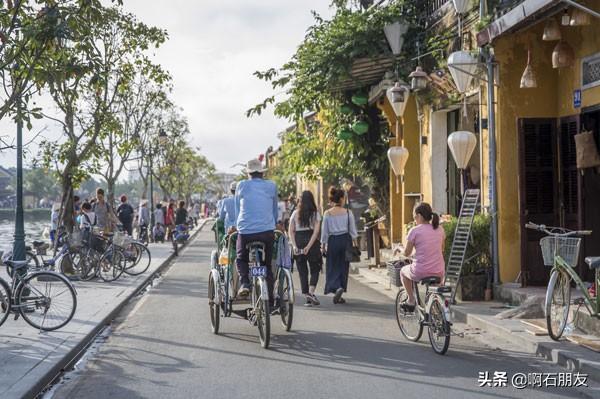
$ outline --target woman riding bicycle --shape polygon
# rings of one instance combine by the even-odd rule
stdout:
[[[438,276],[443,283],[445,271],[445,264],[443,255],[445,238],[445,234],[443,228],[439,228],[439,216],[433,212],[431,206],[427,203],[422,202],[416,205],[413,211],[413,217],[417,225],[411,229],[407,238],[407,244],[404,252],[404,256],[409,257],[416,248],[414,262],[402,268],[400,273],[401,275],[402,284],[408,295],[408,302],[401,305],[402,309],[407,312],[414,312],[416,302],[413,287],[413,282],[417,282],[426,277]]]

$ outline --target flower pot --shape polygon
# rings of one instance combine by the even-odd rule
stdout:
[[[459,301],[483,301],[485,298],[485,293],[487,285],[487,280],[488,278],[486,274],[472,274],[461,276],[460,281],[459,288],[456,296]]]

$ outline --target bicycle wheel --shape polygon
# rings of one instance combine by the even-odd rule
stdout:
[[[409,313],[404,311],[401,307],[402,304],[407,302],[409,296],[404,288],[400,288],[396,297],[396,319],[401,332],[407,340],[415,342],[419,340],[423,331],[423,326],[420,319],[419,313],[417,309],[413,312]]]
[[[10,288],[7,282],[0,277],[0,327],[6,320],[10,312],[11,308],[11,297]]]
[[[90,248],[84,252],[83,258],[81,264],[81,279],[85,281],[89,281],[96,277],[100,254],[96,251]]]
[[[257,299],[254,304],[254,308],[257,324],[261,346],[266,349],[269,347],[270,341],[270,310],[268,297],[264,298],[261,293],[261,295],[257,295]],[[262,279],[258,285],[254,287],[255,291],[257,289],[261,292],[262,285],[267,283]]]
[[[441,355],[445,354],[449,346],[450,340],[450,325],[445,316],[442,302],[438,296],[432,294],[429,312],[428,334],[430,342],[433,349],[436,353]]]
[[[289,301],[292,295],[293,289],[293,283],[290,279],[289,275],[283,271],[280,271],[278,280],[278,286],[276,291],[279,299],[279,307],[282,324],[286,331],[290,331],[292,326],[293,316],[293,304]]]
[[[30,269],[36,270],[40,269],[39,259],[38,258],[35,254],[30,251],[26,251],[25,260],[26,261],[27,261],[28,266],[28,270],[32,270]],[[8,275],[12,278],[14,278],[14,271],[12,266],[10,266],[6,265]],[[12,255],[9,258],[9,260],[13,260]]]
[[[19,286],[17,290],[16,298],[16,302],[19,306],[19,310],[21,315],[26,322],[35,328],[46,331],[52,331],[63,327],[71,320],[75,312],[77,305],[76,295],[73,288],[66,278],[57,273],[43,271],[33,273],[27,276]]]
[[[61,259],[59,265],[59,272],[64,275],[65,273],[72,274],[82,277],[83,259],[85,255],[81,249],[70,249]]]
[[[123,253],[125,260],[125,266],[124,273],[135,276],[145,273],[151,265],[151,254],[148,248],[140,242],[134,242],[124,249]]]
[[[125,264],[124,257],[121,250],[114,246],[111,246],[101,257],[98,264],[98,275],[106,282],[111,282],[117,280],[122,274],[125,268]]]
[[[218,288],[218,283],[214,279],[213,274],[211,271],[209,275],[208,291],[209,307],[211,322],[212,331],[214,334],[218,334],[220,322],[220,303],[215,302],[215,299],[218,298],[217,292]]]
[[[545,311],[547,327],[549,335],[552,339],[558,341],[562,335],[566,326],[568,320],[570,303],[570,278],[566,273],[554,270],[550,278],[546,295],[545,306]]]

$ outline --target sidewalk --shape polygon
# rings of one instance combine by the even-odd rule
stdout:
[[[489,302],[464,302],[451,306],[453,321],[463,323],[486,332],[486,336],[499,338],[498,342],[507,341],[514,345],[523,352],[542,357],[553,363],[566,368],[571,371],[584,373],[596,381],[600,381],[600,353],[563,339],[559,342],[553,341],[548,335],[534,335],[531,331],[538,331],[535,327],[525,324],[519,319],[500,319],[494,316],[510,307],[505,303],[497,301]],[[368,262],[364,261],[351,266],[351,277],[358,281],[380,292],[395,301],[398,288],[391,286],[386,268],[368,269]],[[513,303],[523,301],[527,296],[525,290],[510,291],[512,287],[504,287],[503,298],[511,294]],[[595,345],[600,345],[600,337],[584,336]],[[535,295],[542,294],[542,290],[538,289]],[[497,346],[497,342],[489,342],[489,344]]]
[[[174,256],[172,245],[166,244],[150,244],[151,264],[148,271],[140,276],[132,276],[124,275],[115,282],[105,283],[96,280],[88,282],[74,282],[77,293],[77,310],[71,322],[61,330],[48,333],[41,333],[30,326],[20,318],[15,322],[11,314],[7,321],[0,328],[0,398],[6,399],[21,398],[33,398],[42,390],[85,349],[101,329],[109,323],[138,291],[166,267]],[[209,220],[200,221],[200,226],[192,232],[190,243]]]

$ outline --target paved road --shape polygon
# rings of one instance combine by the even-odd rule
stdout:
[[[221,335],[211,334],[206,296],[209,253],[212,248],[212,232],[201,232],[198,238],[180,257],[159,286],[143,299],[114,330],[111,336],[78,376],[65,384],[54,394],[54,398],[116,399],[157,398],[386,398],[398,397],[407,398],[439,397],[445,398],[560,398],[583,397],[576,389],[545,390],[502,388],[478,388],[478,371],[506,371],[510,375],[520,372],[558,371],[527,356],[514,352],[503,352],[486,347],[473,337],[454,338],[447,356],[435,355],[426,340],[417,344],[403,341],[397,328],[390,300],[367,286],[351,281],[346,305],[333,305],[330,298],[322,297],[323,306],[315,308],[298,307],[292,332],[286,334],[278,323],[274,325],[271,350],[263,350],[258,343],[257,331],[244,320],[232,318],[222,320]],[[598,392],[588,388],[587,393]]]

